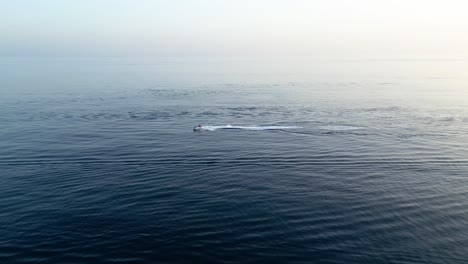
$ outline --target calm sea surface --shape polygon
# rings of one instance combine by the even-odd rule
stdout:
[[[0,263],[468,263],[468,61],[385,61],[311,61],[216,59],[40,58],[1,58],[0,64]],[[242,128],[192,132],[196,124],[219,126],[233,125]]]

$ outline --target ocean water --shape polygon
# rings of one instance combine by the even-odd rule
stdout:
[[[468,259],[468,90],[467,61],[435,60],[308,61],[257,59],[93,58],[1,58],[0,63],[0,246],[0,263],[466,263]],[[199,123],[210,129],[194,132],[193,127]]]

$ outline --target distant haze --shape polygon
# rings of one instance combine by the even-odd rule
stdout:
[[[0,2],[0,56],[160,56],[183,57],[266,57],[277,56],[325,59],[468,59],[468,1],[458,0],[314,0],[98,0],[7,0]]]

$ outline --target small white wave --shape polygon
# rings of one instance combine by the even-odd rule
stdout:
[[[320,126],[319,128],[324,130],[339,131],[344,131],[353,130],[364,129],[361,127],[350,126],[340,125],[328,125],[326,126]]]
[[[294,129],[298,129],[302,127],[294,126],[242,126],[224,125],[218,126],[208,125],[204,125],[200,127],[195,127],[194,130],[201,131],[214,131],[220,129],[232,129],[249,130],[253,131],[272,130],[281,130]]]

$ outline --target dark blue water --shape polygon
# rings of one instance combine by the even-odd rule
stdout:
[[[466,263],[468,256],[468,80],[465,75],[468,63],[453,61],[429,61],[293,62],[238,60],[121,59],[10,58],[1,60],[0,98],[0,263]],[[270,130],[219,129],[212,131],[192,132],[193,126],[200,123],[208,125],[267,126],[294,126],[298,128]]]

